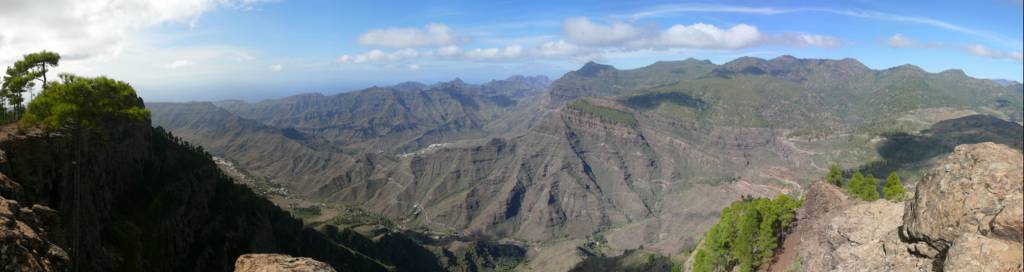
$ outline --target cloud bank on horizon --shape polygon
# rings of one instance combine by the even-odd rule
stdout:
[[[518,3],[413,3],[384,1],[371,4],[341,3],[334,1],[254,0],[58,0],[32,1],[0,0],[0,65],[7,66],[23,54],[46,49],[64,55],[60,71],[92,75],[104,74],[132,82],[148,100],[179,100],[237,98],[255,99],[309,91],[332,92],[410,80],[439,81],[457,77],[478,81],[518,74],[543,74],[555,77],[587,61],[605,62],[624,68],[638,67],[659,60],[694,58],[723,62],[746,55],[768,58],[785,54],[814,58],[856,58],[876,69],[910,63],[935,71],[959,67],[975,77],[1020,80],[1024,71],[1021,1],[996,1],[981,3],[941,3],[896,1],[899,3],[825,3],[817,6],[686,3],[660,4],[582,1]]]

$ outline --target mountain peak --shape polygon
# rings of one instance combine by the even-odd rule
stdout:
[[[893,70],[910,71],[921,72],[925,72],[923,69],[918,66],[911,64],[905,64],[897,66],[886,70]]]
[[[601,72],[608,70],[618,70],[611,65],[599,64],[593,61],[589,61],[580,69],[574,72],[577,75],[588,77],[598,76]]]
[[[428,86],[424,84],[419,82],[413,81],[407,81],[394,85],[393,88],[403,91],[408,91],[424,89]]]
[[[800,60],[802,60],[790,55],[783,55],[772,59],[772,62],[776,62],[789,63],[796,62]]]

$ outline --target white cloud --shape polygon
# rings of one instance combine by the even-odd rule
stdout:
[[[773,15],[796,13],[823,13],[881,21],[903,22],[928,26],[952,31],[983,38],[996,42],[1008,47],[1020,46],[1021,40],[1014,40],[982,30],[971,28],[937,19],[926,17],[905,15],[866,10],[854,10],[811,7],[781,8],[722,5],[682,4],[656,6],[647,10],[631,14],[616,16],[620,18],[640,19],[638,18],[661,16],[678,13],[729,13]]]
[[[419,70],[420,68],[421,67],[417,64],[411,64],[407,65],[407,67],[409,70]]]
[[[574,44],[567,42],[564,40],[560,40],[556,41],[552,41],[543,43],[535,48],[533,52],[538,55],[543,56],[566,56],[573,55],[581,51],[580,47]]]
[[[362,63],[371,62],[397,61],[417,58],[423,56],[428,56],[432,55],[432,52],[426,51],[422,52],[411,48],[406,48],[388,52],[377,49],[374,49],[364,53],[356,55],[343,55],[336,60],[340,63],[354,63],[358,64]]]
[[[735,49],[747,47],[755,44],[761,39],[761,35],[757,28],[746,24],[740,24],[725,30],[712,25],[701,23],[697,23],[692,25],[683,25],[679,24],[671,26],[660,34],[656,43],[659,46],[671,48],[726,49]]]
[[[614,22],[609,25],[604,25],[592,22],[587,17],[572,17],[565,20],[563,24],[563,30],[564,34],[568,40],[576,44],[593,46],[616,45],[642,38],[644,34],[642,30],[630,24],[621,22]]]
[[[438,56],[447,57],[457,56],[458,55],[462,53],[462,51],[460,47],[455,45],[447,45],[449,46],[444,46],[437,49],[436,52]]]
[[[274,64],[269,66],[269,69],[276,72],[277,71],[282,71],[284,67],[283,66],[282,64]]]
[[[115,56],[133,43],[129,38],[133,34],[145,28],[167,23],[175,23],[195,25],[201,15],[219,7],[246,9],[260,1],[244,0],[193,0],[171,1],[121,0],[56,0],[52,1],[3,1],[0,11],[0,56],[0,64],[11,63],[23,54],[45,49],[61,53],[65,61]]]
[[[982,45],[978,44],[970,45],[964,47],[968,52],[975,55],[984,57],[997,58],[1001,56],[1001,53],[992,50]]]
[[[620,50],[706,49],[733,50],[751,47],[766,43],[774,43],[797,47],[811,47],[834,48],[843,44],[839,38],[817,34],[801,33],[788,33],[773,35],[761,33],[757,27],[746,24],[739,24],[726,28],[704,23],[684,24],[676,24],[662,30],[641,28],[627,23],[617,22],[605,25],[593,22],[584,17],[576,17],[565,20],[563,29],[568,42],[542,44],[537,51],[544,56],[545,52],[558,51],[555,49],[568,50],[571,46]]]
[[[891,47],[898,48],[909,48],[914,46],[915,44],[911,39],[906,38],[901,34],[896,34],[892,36],[887,40],[887,45]]]
[[[1018,51],[1012,52],[1005,52],[989,48],[979,44],[973,44],[963,47],[967,52],[974,55],[984,57],[995,59],[1001,59],[1014,60],[1019,62],[1024,61],[1024,54]]]
[[[783,36],[786,37],[790,44],[799,47],[809,47],[832,48],[838,47],[842,45],[842,40],[836,37],[814,34],[806,34],[801,33],[797,34],[788,34]]]
[[[369,46],[376,46],[392,48],[407,48],[428,47],[452,45],[459,42],[459,38],[454,31],[446,24],[427,24],[424,28],[394,28],[376,29],[370,30],[360,35],[356,40],[361,44]]]
[[[403,62],[411,59],[432,58],[451,60],[491,61],[528,60],[563,60],[584,61],[603,58],[607,53],[645,50],[662,51],[672,49],[733,50],[752,47],[765,43],[774,43],[799,47],[821,47],[828,48],[840,46],[843,41],[834,37],[814,34],[798,33],[788,33],[781,35],[764,35],[754,26],[746,24],[738,24],[725,29],[710,24],[698,23],[689,25],[677,24],[660,31],[656,27],[642,28],[627,23],[615,22],[604,24],[596,23],[584,17],[573,17],[563,21],[564,39],[535,40],[530,48],[525,48],[517,43],[503,47],[485,47],[468,49],[452,44],[438,46],[431,50],[417,51],[411,47],[391,52],[375,49],[360,54],[340,56],[337,61],[344,64],[357,64],[377,62]]]
[[[511,59],[516,58],[522,55],[522,47],[518,45],[513,45],[502,48],[479,48],[469,51],[464,54],[464,57],[470,59],[484,60],[503,59]]]
[[[1017,61],[1024,61],[1024,53],[1017,51],[1019,52],[1011,52],[1008,57]]]

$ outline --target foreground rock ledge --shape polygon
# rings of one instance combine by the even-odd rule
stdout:
[[[946,251],[957,238],[966,233],[973,233],[1000,239],[1021,242],[1024,235],[1024,192],[1024,174],[1022,156],[1020,152],[1006,146],[990,143],[975,144],[958,146],[951,155],[944,159],[924,177],[918,186],[914,199],[907,203],[904,217],[905,235],[914,240],[923,241],[939,251]]]
[[[279,254],[246,254],[239,257],[235,263],[235,272],[283,272],[287,271],[302,272],[335,272],[335,270],[325,263],[310,258],[302,257],[295,257]]]
[[[949,156],[938,161],[918,183],[912,197],[904,204],[880,200],[869,202],[848,198],[838,187],[822,182],[814,183],[807,192],[805,205],[798,214],[797,225],[786,239],[783,251],[779,256],[795,256],[773,265],[769,271],[920,271],[1024,271],[1024,185],[1024,154],[1008,146],[991,143],[959,145]]]

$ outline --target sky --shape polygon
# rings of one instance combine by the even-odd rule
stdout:
[[[932,72],[962,68],[969,76],[1023,81],[1024,7],[1021,0],[934,1],[732,1],[702,2],[668,1],[412,1],[220,0],[0,0],[0,67],[6,67],[27,53],[50,49],[64,56],[57,71],[89,76],[102,75],[129,82],[146,101],[178,101],[240,99],[251,101],[315,92],[329,94],[412,81],[431,83],[460,78],[473,84],[515,75],[545,75],[554,79],[590,60],[626,69],[642,67],[660,60],[707,59],[720,64],[745,55],[769,59],[785,54],[803,58],[854,58],[877,70],[910,63]]]

